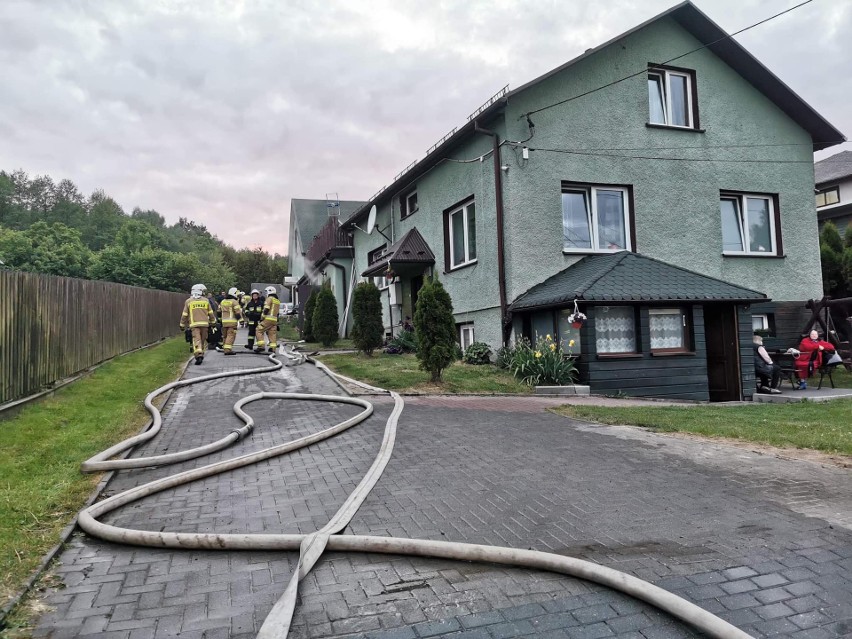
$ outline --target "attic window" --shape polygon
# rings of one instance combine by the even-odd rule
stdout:
[[[416,189],[415,189],[400,197],[400,201],[401,219],[403,219],[418,211],[418,197]]]
[[[816,206],[821,207],[840,203],[839,192],[839,187],[835,186],[828,188],[819,190],[816,194]]]
[[[697,118],[697,102],[695,88],[695,71],[670,67],[650,67],[648,74],[649,112],[649,123],[654,125],[694,129],[698,129]]]

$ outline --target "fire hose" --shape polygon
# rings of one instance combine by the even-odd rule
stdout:
[[[270,372],[280,369],[284,364],[269,354],[273,366],[219,373],[171,383],[155,390],[146,397],[145,407],[152,416],[153,427],[141,435],[126,440],[95,456],[82,465],[83,472],[164,465],[199,457],[221,449],[248,435],[254,426],[253,420],[242,408],[252,402],[271,399],[342,403],[363,408],[358,414],[321,431],[289,442],[165,477],[116,494],[81,511],[78,522],[82,530],[95,537],[116,543],[159,548],[210,550],[300,551],[298,564],[283,595],[268,614],[257,636],[261,639],[282,639],[287,637],[295,608],[299,581],[306,576],[325,550],[335,551],[379,553],[493,563],[555,572],[604,585],[650,604],[713,637],[720,639],[750,639],[750,635],[694,604],[668,591],[628,574],[588,561],[546,552],[466,543],[390,537],[336,534],[344,529],[380,478],[391,456],[404,403],[397,393],[373,387],[332,372],[321,363],[285,350],[284,355],[292,365],[309,361],[334,379],[357,385],[372,393],[390,394],[394,401],[394,407],[386,423],[384,435],[377,457],[361,481],[330,521],[319,531],[308,534],[183,533],[129,529],[100,522],[99,518],[127,504],[175,487],[267,460],[330,438],[366,420],[374,411],[369,401],[357,397],[298,393],[262,392],[243,397],[234,404],[233,411],[245,425],[216,442],[186,451],[153,457],[112,460],[108,458],[155,437],[163,423],[160,412],[153,404],[153,398],[170,389],[232,376]]]

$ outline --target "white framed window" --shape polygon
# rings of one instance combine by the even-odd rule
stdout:
[[[418,198],[417,191],[413,190],[400,198],[401,212],[401,218],[404,218],[418,211]]]
[[[753,331],[770,331],[770,326],[768,314],[753,314],[752,317]]]
[[[720,206],[722,233],[723,255],[778,255],[775,219],[775,203],[773,197],[762,195],[723,193],[720,198]]]
[[[665,352],[689,351],[689,346],[688,314],[681,308],[653,308],[649,310],[650,351]]]
[[[624,354],[637,352],[636,333],[636,326],[634,308],[630,306],[613,306],[609,307],[596,307],[594,318],[596,345],[597,354]]]
[[[467,349],[475,341],[474,324],[464,324],[459,326],[459,339],[460,345],[463,351]]]
[[[446,214],[447,236],[449,241],[448,254],[448,266],[450,270],[474,263],[477,259],[476,246],[476,223],[475,204],[473,200],[451,210]]]
[[[649,123],[654,124],[685,128],[696,128],[694,113],[693,96],[694,74],[688,71],[675,70],[658,68],[651,68],[648,75],[649,109]]]
[[[387,277],[383,276],[378,276],[373,278],[375,286],[381,290],[387,289],[389,286],[389,282]]]
[[[839,187],[835,186],[825,189],[819,190],[816,194],[816,207],[822,207],[840,203],[839,192]]]
[[[623,250],[632,250],[631,241],[631,213],[627,188],[606,186],[577,186],[566,184],[562,187],[563,252],[613,252]]]

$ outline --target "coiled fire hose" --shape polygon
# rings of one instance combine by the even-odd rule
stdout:
[[[465,543],[377,536],[340,535],[381,476],[391,456],[404,403],[398,394],[364,384],[333,372],[318,361],[283,351],[289,363],[297,365],[309,361],[333,378],[357,385],[373,393],[388,393],[394,400],[394,408],[387,420],[383,440],[376,459],[361,481],[330,521],[319,531],[308,534],[235,534],[159,532],[122,528],[97,521],[100,517],[129,503],[184,484],[246,466],[296,450],[331,437],[364,421],[374,412],[371,402],[355,397],[294,393],[262,392],[247,396],[235,403],[233,411],[246,425],[214,443],[178,453],[153,457],[111,461],[107,459],[157,435],[162,423],[160,411],[152,404],[154,398],[169,389],[226,377],[276,371],[284,364],[269,354],[273,366],[220,373],[167,384],[146,396],[145,405],[152,417],[153,426],[141,435],[128,439],[84,462],[82,472],[164,465],[202,456],[226,447],[251,432],[253,420],[241,407],[264,398],[345,403],[364,409],[356,415],[324,430],[289,442],[159,479],[119,493],[82,510],[77,521],[83,530],[94,537],[117,543],[160,548],[211,550],[299,550],[300,555],[297,567],[283,595],[269,613],[257,635],[259,639],[284,639],[288,634],[296,602],[299,583],[315,564],[326,549],[333,551],[381,553],[494,563],[550,571],[598,583],[644,601],[700,630],[708,636],[720,639],[751,639],[749,635],[720,618],[672,593],[628,574],[587,561],[546,552]]]

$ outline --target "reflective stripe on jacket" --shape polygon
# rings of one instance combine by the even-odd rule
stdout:
[[[215,324],[216,318],[209,302],[206,298],[195,299],[190,298],[186,300],[180,322],[180,326],[184,328],[188,327],[193,328]]]
[[[263,320],[272,320],[277,322],[280,306],[280,301],[277,297],[270,295],[266,300],[263,309]]]
[[[242,317],[242,311],[236,299],[228,297],[221,302],[220,307],[221,319],[223,326],[235,326],[238,324],[238,320]]]

